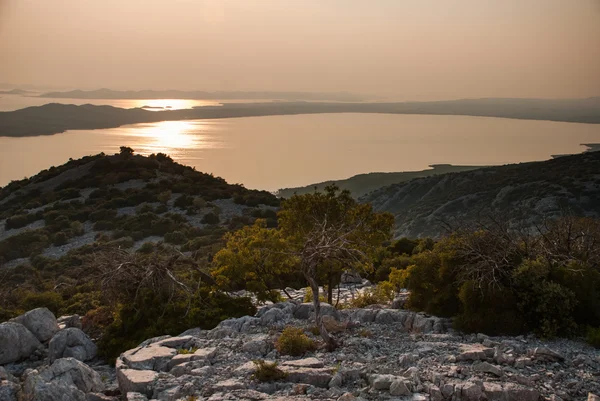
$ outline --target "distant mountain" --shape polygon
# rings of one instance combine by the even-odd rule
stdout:
[[[122,125],[149,122],[198,119],[209,119],[277,115],[291,115],[329,113],[372,113],[397,114],[462,115],[588,123],[600,124],[600,97],[584,99],[556,100],[522,99],[479,99],[436,102],[378,103],[301,102],[228,103],[221,106],[210,106],[192,109],[151,111],[138,108],[125,109],[108,106],[50,104],[7,112],[0,112],[0,136],[29,136],[53,134],[76,129],[97,129],[118,127]]]
[[[355,175],[347,179],[327,181],[301,187],[279,189],[277,195],[284,198],[288,198],[295,194],[301,195],[315,191],[322,191],[326,186],[334,184],[340,188],[351,192],[353,197],[358,198],[382,187],[407,181],[416,178],[442,174],[453,172],[467,171],[479,168],[482,166],[457,166],[446,164],[437,164],[428,169],[419,171],[397,172],[391,172],[387,173],[379,172]]]
[[[396,236],[421,237],[429,236],[437,237],[445,233],[447,227],[456,227],[473,224],[491,217],[507,222],[514,227],[522,224],[531,228],[545,219],[568,213],[584,216],[600,216],[600,152],[588,152],[579,155],[565,156],[543,162],[523,163],[427,177],[385,187],[361,198],[361,201],[373,203],[375,210],[393,212],[396,222]]]
[[[121,91],[102,88],[102,89],[86,91],[80,90],[76,90],[64,92],[49,92],[41,94],[40,97],[49,98],[95,99],[196,99],[200,100],[205,99],[261,99],[265,100],[276,99],[284,100],[337,101],[348,101],[355,102],[365,100],[363,96],[353,94],[345,92],[327,93],[299,92],[248,91],[218,91],[214,92],[200,91],[159,90]]]
[[[31,94],[35,93],[27,90],[17,89],[11,89],[13,90],[8,90],[0,91],[0,94],[19,95],[25,95]]]

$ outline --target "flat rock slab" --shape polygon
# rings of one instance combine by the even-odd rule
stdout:
[[[302,383],[312,385],[316,387],[327,388],[329,383],[332,378],[332,369],[328,368],[300,368],[285,366],[281,366],[281,370],[287,374],[286,381],[294,383]]]
[[[309,357],[311,358],[306,358],[302,359],[283,362],[281,366],[289,367],[308,368],[324,368],[324,363],[318,359],[313,357]]]
[[[129,392],[140,393],[148,396],[152,395],[154,383],[158,376],[157,372],[150,370],[122,369],[117,369],[117,377],[121,391],[121,392],[126,394]]]
[[[483,382],[483,391],[488,401],[537,401],[541,394],[535,389],[522,386],[512,383],[499,383]]]
[[[470,361],[485,360],[494,356],[494,348],[489,348],[479,344],[475,344],[473,345],[466,345],[462,347],[462,352],[457,356],[457,360],[462,361]]]
[[[146,347],[141,347],[130,350],[122,354],[122,359],[129,368],[141,370],[167,371],[170,360],[177,354],[177,350],[163,346],[161,346],[157,343]]]

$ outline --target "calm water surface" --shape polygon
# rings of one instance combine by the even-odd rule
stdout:
[[[330,179],[339,179],[366,172],[420,170],[437,163],[488,165],[549,159],[552,154],[583,152],[581,143],[600,142],[600,125],[460,116],[360,114],[321,114],[317,115],[278,116],[209,120],[175,121],[124,126],[116,129],[71,131],[51,136],[20,138],[0,138],[0,185],[35,174],[43,169],[66,162],[70,157],[76,158],[101,152],[116,153],[121,145],[131,146],[137,153],[146,154],[161,152],[169,154],[180,163],[195,166],[197,170],[212,173],[234,183],[243,183],[246,187],[271,190],[314,183]]]

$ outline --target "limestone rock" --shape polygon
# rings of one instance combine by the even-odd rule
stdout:
[[[341,280],[341,284],[361,284],[363,280],[359,273],[357,272],[346,270],[343,274],[342,272]]]
[[[310,368],[286,366],[282,364],[280,369],[287,374],[286,381],[294,383],[305,383],[316,387],[327,388],[332,378],[332,373],[330,368]]]
[[[60,331],[61,330],[68,328],[75,328],[82,329],[82,324],[80,316],[76,314],[72,315],[62,316],[58,318],[57,319],[57,323],[59,327]]]
[[[538,347],[533,350],[532,354],[535,359],[547,361],[558,362],[562,362],[565,358],[561,354],[546,347]]]
[[[311,303],[304,303],[297,306],[294,312],[294,317],[297,319],[301,319],[306,320],[312,317],[314,318],[314,305]],[[337,310],[331,305],[327,303],[320,303],[321,316],[325,316],[328,315],[334,317],[335,319],[339,319],[339,314]]]
[[[600,396],[595,395],[591,393],[589,393],[588,396],[587,401],[600,401]]]
[[[406,396],[411,394],[407,381],[403,379],[395,379],[391,384],[389,388],[390,390],[390,395],[395,396]]]
[[[499,377],[502,377],[504,373],[503,372],[500,368],[487,362],[481,362],[473,365],[473,370],[479,372],[489,373]]]
[[[309,358],[299,359],[297,360],[287,361],[281,364],[281,366],[286,367],[309,368],[324,368],[324,363],[318,359],[313,357]]]
[[[522,386],[512,383],[496,383],[484,382],[483,387],[484,393],[488,400],[489,401],[538,401],[540,396],[539,392],[535,389]]]
[[[18,361],[22,359],[27,358],[35,351],[42,346],[38,339],[22,324],[14,322],[7,322],[0,324],[0,364],[5,364]]]
[[[387,374],[388,375],[379,374],[369,376],[369,382],[374,389],[379,390],[388,390],[393,382],[398,378],[395,376]]]
[[[27,312],[11,320],[11,321],[22,324],[24,326],[41,342],[48,341],[59,329],[56,318],[50,310],[46,308],[38,308]]]
[[[146,347],[140,347],[127,351],[121,355],[122,360],[126,363],[127,367],[142,370],[146,370],[167,371],[170,360],[178,353],[175,349],[159,345],[159,342]]]
[[[86,401],[85,393],[96,392],[101,392],[104,387],[100,375],[92,369],[83,363],[73,358],[63,358],[55,361],[49,366],[40,370],[33,370],[27,374],[23,385],[22,396],[23,401]]]
[[[326,329],[329,333],[340,333],[345,331],[347,327],[347,324],[343,322],[338,322],[334,317],[329,315],[326,315],[322,317],[322,322]]]
[[[272,348],[272,344],[269,340],[269,337],[266,335],[260,335],[254,337],[250,340],[244,343],[242,347],[243,351],[253,355],[262,356],[266,355]]]
[[[17,394],[20,389],[19,385],[10,381],[4,380],[0,380],[0,400],[5,401],[18,401]]]
[[[117,377],[120,389],[123,394],[127,394],[129,392],[134,392],[143,394],[147,396],[152,396],[154,383],[158,376],[157,372],[150,370],[122,369],[117,368]]]
[[[85,333],[79,329],[72,327],[60,331],[52,337],[49,343],[49,357],[51,361],[65,357],[72,357],[81,361],[87,361],[93,359],[96,355],[97,351],[97,347]]]
[[[486,360],[489,356],[489,358],[493,357],[494,353],[494,349],[482,346],[478,344],[463,346],[462,352],[457,356],[457,360],[462,361],[469,361]]]

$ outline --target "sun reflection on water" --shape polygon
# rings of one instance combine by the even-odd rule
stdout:
[[[207,100],[172,99],[142,99],[130,101],[133,103],[129,107],[144,108],[151,111],[172,110],[190,109],[195,107],[210,106],[217,106],[222,104],[217,101]]]
[[[131,146],[135,149],[137,153],[148,155],[154,153],[164,153],[176,158],[181,157],[188,153],[193,151],[211,148],[217,148],[222,146],[220,139],[215,134],[217,127],[215,122],[192,120],[194,121],[167,121],[124,127],[117,132],[135,138]]]

